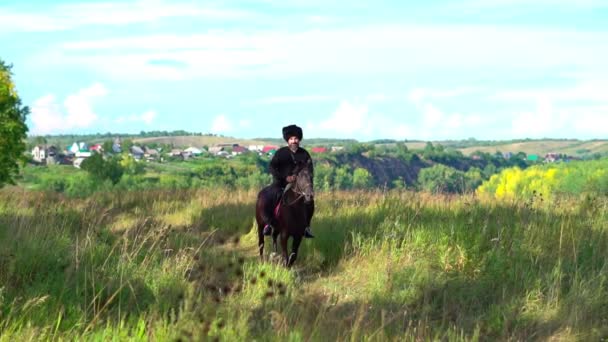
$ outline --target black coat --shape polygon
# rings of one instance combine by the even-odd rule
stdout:
[[[270,163],[269,170],[274,179],[275,184],[278,184],[283,187],[287,185],[286,177],[293,174],[297,162],[305,162],[312,177],[313,174],[313,166],[310,154],[304,148],[299,148],[295,153],[290,150],[288,146],[284,146],[276,151]]]

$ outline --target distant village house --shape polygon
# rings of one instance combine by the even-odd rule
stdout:
[[[46,148],[44,146],[38,145],[33,148],[33,149],[31,153],[34,161],[41,163],[42,163],[46,162],[47,152]]]
[[[77,158],[86,158],[91,156],[92,154],[88,146],[85,142],[74,142],[67,150]]]
[[[224,151],[224,148],[225,147],[217,145],[219,146],[213,146],[209,147],[208,151],[212,154],[217,155],[219,152]]]
[[[548,163],[552,163],[560,160],[561,159],[561,155],[557,153],[547,153],[545,156],[544,161]]]
[[[38,145],[33,148],[31,152],[33,160],[39,163],[44,164],[55,164],[60,162],[58,150],[54,145],[48,146]]]
[[[144,147],[144,157],[146,160],[147,161],[152,161],[157,160],[160,156],[159,150],[146,147]]]
[[[264,147],[264,145],[249,145],[248,150],[252,152],[261,152]]]
[[[180,149],[172,149],[169,153],[170,156],[174,157],[178,157],[182,155],[183,151]]]
[[[240,155],[249,151],[248,149],[242,146],[234,146],[232,150],[232,155]]]
[[[191,155],[195,156],[199,156],[203,154],[203,150],[195,147],[189,147],[183,151],[191,154]]]
[[[277,146],[269,145],[263,146],[262,153],[267,154],[273,154],[277,151],[279,147]]]
[[[134,145],[130,147],[130,153],[133,157],[133,158],[137,160],[141,160],[144,156],[145,152],[144,151],[141,147]]]
[[[96,144],[89,147],[89,151],[93,152],[102,153],[103,151],[103,146],[100,144]]]

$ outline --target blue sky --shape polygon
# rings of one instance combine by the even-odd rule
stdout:
[[[279,137],[281,127],[292,122],[303,126],[305,137],[355,138],[362,141],[382,138],[439,140],[444,139],[589,138],[608,138],[608,0],[511,0],[357,1],[283,0],[200,1],[158,0],[88,2],[76,1],[6,1],[0,2],[0,58],[12,64],[18,91],[32,112],[28,120],[31,134],[40,134],[174,130],[217,133],[237,137]]]

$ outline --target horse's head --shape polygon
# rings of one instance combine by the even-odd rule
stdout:
[[[295,185],[293,191],[304,197],[306,203],[310,202],[314,197],[314,192],[311,173],[309,171],[307,163],[299,163],[296,169],[296,178]],[[309,163],[311,162],[309,159]]]

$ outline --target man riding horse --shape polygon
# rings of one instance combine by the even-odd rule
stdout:
[[[273,177],[274,181],[269,188],[264,199],[264,218],[265,226],[263,232],[264,235],[271,235],[275,224],[274,210],[283,194],[285,190],[289,188],[296,179],[294,172],[298,163],[304,163],[308,169],[312,178],[313,172],[313,168],[310,154],[304,149],[300,147],[300,143],[303,137],[303,133],[301,128],[295,125],[290,125],[282,128],[283,137],[288,145],[277,150],[272,159],[269,166],[269,171]],[[310,224],[314,211],[314,199],[306,206],[307,217],[306,228],[304,235],[307,238],[313,238],[310,226]]]

